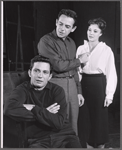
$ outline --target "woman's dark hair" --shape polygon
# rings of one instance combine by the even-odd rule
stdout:
[[[58,20],[59,18],[62,14],[68,16],[66,17],[70,17],[74,19],[74,23],[73,27],[77,26],[77,15],[75,11],[68,9],[63,9],[59,12],[58,16]]]
[[[51,74],[53,70],[52,65],[49,59],[50,58],[45,57],[41,55],[39,55],[35,56],[35,57],[31,59],[30,67],[30,71],[33,67],[35,62],[45,62],[50,64],[50,72]]]
[[[100,29],[101,29],[102,32],[102,34],[106,27],[106,22],[101,18],[95,18],[97,19],[92,19],[88,21],[88,22],[89,25],[93,24],[97,24]]]

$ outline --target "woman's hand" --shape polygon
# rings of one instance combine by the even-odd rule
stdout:
[[[109,99],[106,98],[104,102],[104,107],[108,107],[112,102],[112,101],[113,100]]]

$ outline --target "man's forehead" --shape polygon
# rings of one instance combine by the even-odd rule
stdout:
[[[66,25],[70,25],[71,27],[74,23],[74,19],[68,16],[62,14],[59,18],[59,20],[58,18],[59,22],[61,22],[65,24]]]
[[[40,68],[44,69],[45,67],[45,70],[50,69],[50,64],[46,62],[35,62],[33,68],[35,68],[42,69]]]

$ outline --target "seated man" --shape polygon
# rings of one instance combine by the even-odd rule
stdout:
[[[4,114],[12,118],[17,121],[21,122],[22,121],[26,121],[27,122],[27,126],[28,146],[30,148],[81,148],[81,146],[79,142],[79,138],[76,135],[67,119],[66,114],[67,106],[65,98],[65,94],[63,88],[57,85],[50,82],[48,81],[51,79],[52,75],[52,67],[48,58],[43,57],[38,55],[34,57],[31,61],[30,69],[29,69],[28,73],[30,77],[30,82],[26,81],[15,88],[11,94],[8,100],[5,104],[4,110]]]

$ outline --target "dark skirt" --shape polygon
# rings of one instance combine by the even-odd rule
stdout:
[[[79,115],[79,121],[78,125],[79,131],[78,130],[79,136],[80,138],[81,136],[81,142],[83,139],[83,137],[85,137],[85,141],[92,145],[95,143],[99,145],[99,144],[103,144],[107,142],[108,142],[108,108],[106,107],[104,107],[105,96],[106,82],[106,76],[102,74],[94,74],[90,75],[86,74],[83,74],[81,83],[83,95],[85,99],[85,103],[83,107],[80,108]],[[79,128],[82,127],[82,129]]]

